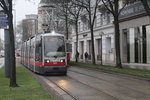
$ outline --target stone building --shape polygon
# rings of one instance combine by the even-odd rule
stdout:
[[[128,5],[127,6],[121,13],[120,18],[120,27],[121,37],[120,35],[121,41],[121,52],[122,64],[125,66],[131,67],[133,68],[146,69],[150,70],[150,17],[148,16],[147,15],[144,9],[144,7],[140,0],[136,0],[138,1],[132,3]],[[150,0],[148,0],[148,4],[150,5]]]
[[[30,15],[26,15],[26,17],[22,22],[22,31],[23,35],[22,33],[22,39],[23,41],[36,34],[37,34],[37,22],[38,24],[37,19],[37,15],[35,14],[28,14]]]
[[[38,7],[38,32],[40,33],[47,32],[51,32],[53,30],[60,32],[63,34],[65,34],[65,26],[64,28],[65,24],[64,21],[61,19],[60,18],[58,15],[58,9],[55,7],[57,6],[55,2],[57,1],[54,0],[41,0]]]
[[[95,53],[96,63],[101,63],[101,61],[106,65],[115,65],[115,55],[114,38],[114,33],[113,18],[111,14],[105,9],[104,10],[104,5],[102,8],[98,8],[101,10],[97,10],[97,12],[94,27],[94,37]],[[88,52],[88,61],[91,62],[92,56],[91,38],[91,35],[89,26],[89,22],[87,13],[83,13],[78,22],[79,28],[78,26],[79,35],[79,39],[78,44],[79,44],[78,48],[79,54],[79,61],[85,61],[84,53],[87,52]],[[76,50],[75,52],[76,44],[76,40],[75,29],[73,29],[72,32],[72,59],[75,60]],[[102,5],[102,4],[103,3],[99,4]]]

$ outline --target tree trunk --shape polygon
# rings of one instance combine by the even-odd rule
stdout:
[[[146,12],[149,17],[150,17],[150,8],[148,4],[148,0],[141,0],[142,3]]]
[[[91,32],[91,37],[92,49],[92,64],[96,65],[94,64],[96,64],[95,61],[95,54],[94,41],[94,35],[93,26],[92,24],[90,28]]]
[[[13,23],[13,17],[11,9],[8,16],[9,26],[9,30],[10,38],[9,36],[10,40],[10,60],[11,58],[10,63],[11,66],[10,67],[10,87],[17,87],[18,86],[16,82],[16,66],[15,51],[15,45],[14,38]]]
[[[74,61],[78,62],[78,21],[75,22],[76,35],[76,51],[75,58],[76,60]]]
[[[122,68],[121,60],[120,53],[120,37],[119,24],[118,17],[117,15],[114,19],[115,35],[114,33],[115,37],[115,46],[116,50],[115,48],[116,52],[116,67]]]
[[[90,22],[89,20],[91,34],[91,38],[92,48],[92,64],[96,65],[94,64],[96,64],[95,61],[95,55],[94,42],[94,31],[93,30],[94,22],[92,23],[91,21],[92,17],[91,19],[92,15],[91,17],[91,12],[89,12],[89,18]]]

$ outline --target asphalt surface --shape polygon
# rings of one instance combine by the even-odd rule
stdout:
[[[146,80],[142,80],[137,78],[136,79],[132,77],[115,74],[107,73],[100,71],[93,70],[82,68],[72,66],[72,67],[69,68],[67,76],[59,76],[61,75],[53,76],[45,76],[34,74],[33,74],[39,81],[53,98],[55,100],[150,100],[150,82]]]

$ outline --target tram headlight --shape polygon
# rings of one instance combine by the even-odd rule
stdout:
[[[46,63],[50,63],[50,60],[46,59],[45,61]]]
[[[65,62],[65,59],[61,59],[60,62]]]

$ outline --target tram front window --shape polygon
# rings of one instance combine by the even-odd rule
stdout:
[[[49,36],[48,37],[44,37],[44,53],[45,57],[64,57],[65,55],[65,48],[64,37],[60,36],[52,36],[54,37]]]

